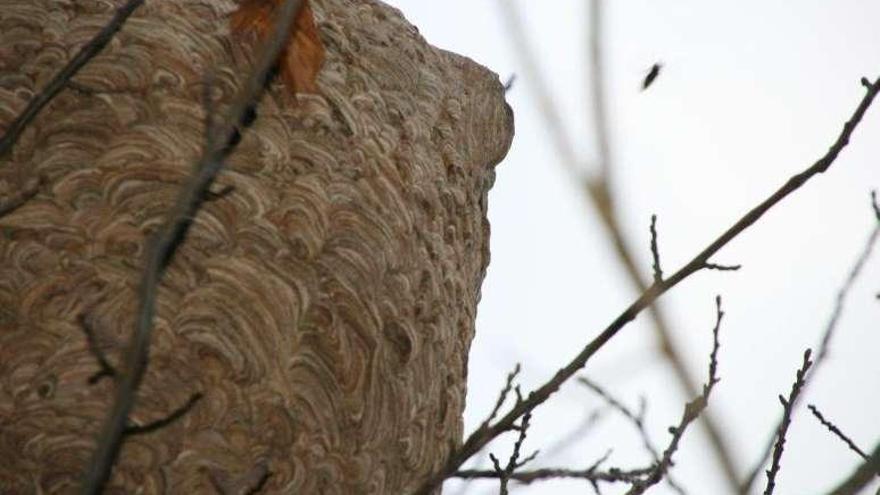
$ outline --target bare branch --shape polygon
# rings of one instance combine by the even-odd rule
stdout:
[[[716,323],[713,329],[713,347],[710,356],[709,377],[708,379],[709,387],[713,386],[719,379],[717,376],[717,368],[718,364],[717,360],[717,356],[720,346],[719,334],[720,330],[720,324],[725,313],[722,309],[721,302],[721,295],[716,295]],[[705,384],[704,387],[704,395],[705,391]]]
[[[101,378],[108,377],[115,377],[117,374],[115,367],[111,364],[104,353],[98,345],[94,330],[83,313],[78,316],[78,322],[86,337],[88,347],[89,351],[93,356],[99,365],[99,370],[88,378],[88,383],[92,385],[98,382]]]
[[[875,195],[872,191],[872,206],[876,214],[878,222],[870,234],[863,248],[849,272],[846,280],[837,293],[833,310],[824,330],[821,342],[818,347],[817,357],[813,366],[813,375],[824,364],[829,352],[830,344],[836,328],[843,311],[847,297],[871,255],[880,234],[880,214],[877,209]],[[739,493],[744,494],[749,493],[752,487],[770,456],[776,439],[776,433],[781,425],[777,424],[766,442],[761,455],[748,475],[741,483]]]
[[[479,428],[485,428],[494,420],[510,394],[514,389],[514,382],[521,370],[521,365],[517,362],[513,370],[507,376],[505,380],[505,384],[502,388],[491,412],[481,424]],[[493,454],[489,453],[489,457],[492,461],[496,471],[488,471],[498,473],[500,468]],[[521,397],[518,385],[516,388],[517,400],[521,401]],[[462,487],[462,493],[467,488]],[[484,451],[481,448],[478,453]]]
[[[613,184],[614,161],[612,156],[604,84],[604,70],[602,42],[603,11],[601,0],[591,0],[589,9],[588,50],[589,58],[584,65],[592,92],[589,111],[594,123],[597,148],[598,172],[595,177],[588,177],[569,138],[528,42],[515,2],[499,0],[500,9],[515,49],[524,66],[524,73],[560,160],[575,182],[585,184],[584,190],[607,233],[618,259],[638,295],[650,290],[634,251],[625,237],[616,211]],[[660,306],[652,304],[648,308],[663,356],[670,362],[685,396],[690,397],[699,394],[697,382],[690,374],[669,328],[665,314]],[[731,488],[737,487],[739,469],[723,436],[710,411],[706,411],[701,417],[712,448]]]
[[[880,77],[870,87],[828,152],[811,166],[791,178],[775,192],[743,216],[689,262],[660,284],[656,284],[646,291],[591,341],[565,366],[559,370],[551,379],[529,394],[526,398],[493,424],[480,427],[469,436],[460,448],[452,453],[443,467],[428,478],[416,493],[429,493],[445,479],[455,473],[462,464],[485,445],[504,432],[509,430],[516,420],[524,414],[533,410],[548,399],[553,394],[570,378],[586,365],[590,358],[643,310],[648,307],[663,294],[686,278],[703,268],[709,259],[723,247],[762,217],[765,213],[816,175],[825,172],[836,159],[847,144],[853,132],[880,90]]]
[[[70,61],[28,104],[18,117],[12,122],[0,141],[0,158],[6,155],[13,147],[25,128],[39,113],[69,82],[76,73],[101,51],[121,28],[131,14],[142,4],[145,0],[129,0],[117,10],[113,17]]]
[[[590,389],[604,400],[608,405],[621,414],[633,424],[636,429],[645,449],[650,455],[653,463],[657,464],[662,460],[659,452],[651,440],[644,424],[645,404],[644,399],[640,403],[640,408],[638,413],[634,413],[626,406],[612,395],[597,384],[584,377],[578,377],[578,381]],[[667,476],[667,482],[673,490],[683,495],[684,490],[676,481]]]
[[[98,447],[89,463],[81,490],[82,494],[96,494],[101,492],[109,476],[123,438],[129,414],[135,402],[136,393],[147,366],[156,294],[161,277],[177,249],[182,242],[213,181],[223,166],[224,160],[240,141],[240,129],[246,128],[247,119],[266,87],[281,50],[292,33],[293,21],[302,4],[302,0],[287,0],[279,11],[278,18],[273,34],[262,51],[253,71],[217,129],[208,131],[208,138],[214,145],[206,149],[194,169],[194,175],[181,191],[176,203],[169,213],[163,225],[149,243],[148,259],[139,291],[140,304],[136,328],[125,353],[124,366],[118,379],[112,408],[103,425],[98,440]]]
[[[819,347],[817,362],[821,362],[827,357],[829,344],[845,305],[846,298],[871,255],[875,244],[880,234],[880,213],[876,201],[875,193],[872,190],[872,205],[878,222],[870,234],[861,252],[857,258],[850,271],[845,282],[839,290],[836,296],[834,308],[825,330],[822,341]]]
[[[708,378],[701,395],[686,405],[681,419],[678,425],[669,429],[673,436],[662,456],[645,479],[634,483],[626,495],[638,495],[643,493],[649,488],[660,481],[667,473],[673,464],[672,457],[677,450],[681,439],[690,423],[697,419],[707,406],[709,397],[715,385],[719,380],[717,376],[717,354],[720,346],[719,341],[720,326],[724,313],[721,308],[721,297],[716,295],[716,321],[713,331],[713,346],[710,354]]]
[[[704,269],[722,271],[736,271],[741,269],[742,265],[723,265],[712,263],[706,262],[703,267]]]
[[[775,478],[779,471],[781,458],[783,453],[787,430],[791,422],[791,417],[795,402],[805,383],[806,375],[812,364],[810,360],[811,350],[807,349],[804,354],[802,367],[797,373],[795,382],[793,384],[788,399],[786,399],[781,395],[778,397],[783,407],[783,412],[782,421],[779,429],[777,433],[777,438],[773,453],[771,467],[766,473],[768,478],[765,490],[763,495],[771,495],[775,488]]]
[[[821,424],[827,428],[831,432],[845,443],[851,450],[855,452],[864,460],[868,460],[869,456],[863,451],[845,434],[834,424],[824,417],[815,405],[811,404],[807,406],[808,408]]]
[[[642,409],[637,413],[634,412],[598,384],[585,377],[578,377],[577,381],[585,386],[598,395],[612,408],[617,411],[632,423],[637,429],[647,451],[652,454],[655,458],[659,459],[659,454],[650,439],[644,426],[644,410]]]
[[[176,409],[164,418],[151,422],[145,425],[130,425],[125,428],[123,432],[124,435],[136,435],[150,433],[166,427],[183,416],[191,410],[203,397],[203,393],[194,393],[185,404]]]
[[[663,274],[660,263],[660,258],[657,240],[658,236],[656,228],[657,215],[655,214],[651,216],[650,232],[651,236],[650,248],[653,261],[653,278],[655,284],[663,281]]]
[[[0,218],[16,210],[29,200],[38,194],[45,181],[43,177],[34,177],[25,181],[23,185],[16,191],[12,192],[9,196],[0,198]]]
[[[231,185],[224,185],[220,190],[215,192],[209,190],[205,192],[205,196],[204,201],[210,202],[217,201],[226,197],[235,191],[235,187]]]
[[[506,379],[505,384],[501,391],[494,407],[487,419],[481,424],[481,428],[488,426],[496,417],[507,398],[513,387],[513,383],[515,379],[521,371],[521,367],[519,363],[517,363],[512,371],[508,375]]]
[[[523,466],[532,460],[537,456],[538,450],[532,453],[521,461],[519,460],[522,446],[526,438],[528,429],[530,425],[531,415],[532,414],[528,413],[524,415],[520,425],[516,428],[520,433],[514,445],[513,450],[505,467],[502,468],[498,459],[495,455],[490,453],[489,455],[500,483],[500,495],[508,495],[508,483],[515,470]]]
[[[509,478],[523,484],[529,484],[534,482],[555,479],[581,479],[593,482],[616,483],[620,482],[627,483],[634,483],[646,476],[653,468],[645,468],[630,470],[623,470],[612,468],[606,471],[598,471],[599,466],[606,461],[610,451],[587,469],[544,468],[512,473]],[[454,473],[453,477],[465,479],[498,479],[498,472],[491,470],[464,470]]]

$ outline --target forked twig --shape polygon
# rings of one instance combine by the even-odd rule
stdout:
[[[520,434],[506,468],[502,468],[498,459],[491,455],[495,470],[464,470],[455,472],[452,477],[468,479],[488,478],[501,480],[501,494],[506,494],[508,480],[515,480],[522,483],[561,478],[582,479],[590,482],[597,491],[599,482],[625,482],[632,485],[629,494],[640,494],[664,478],[668,479],[668,471],[673,466],[672,458],[687,428],[706,408],[711,391],[719,380],[717,373],[720,325],[724,314],[721,308],[721,299],[719,295],[716,299],[716,320],[712,331],[713,339],[713,347],[710,353],[708,378],[701,395],[686,405],[681,419],[678,425],[670,428],[672,439],[662,455],[657,452],[647,435],[642,422],[642,413],[635,413],[601,388],[586,379],[581,379],[582,383],[596,392],[612,407],[632,421],[638,428],[647,448],[653,457],[653,465],[647,468],[624,470],[614,468],[604,471],[598,471],[599,466],[606,461],[611,454],[610,450],[589,468],[578,470],[573,469],[547,468],[516,472],[516,468],[528,462],[534,455],[521,462],[517,461],[522,443],[531,413],[526,413],[521,425]],[[669,483],[676,491],[684,492],[677,484]]]
[[[868,260],[880,235],[880,216],[876,201],[876,194],[872,192],[872,207],[878,221],[872,230],[862,250],[857,257],[844,283],[837,292],[833,310],[825,327],[813,367],[813,375],[824,364],[829,352],[830,344],[845,305],[846,299]],[[744,495],[750,492],[751,488],[758,477],[771,454],[780,425],[777,423],[765,444],[759,459],[749,473],[741,483],[739,493]],[[809,383],[805,386],[809,388]]]
[[[581,479],[593,482],[616,483],[632,483],[646,475],[652,468],[643,468],[632,470],[624,470],[613,468],[601,471],[596,468],[606,459],[602,458],[591,467],[584,469],[544,468],[512,473],[509,478],[523,484],[528,484],[538,481],[553,479]],[[497,472],[490,470],[463,470],[455,473],[454,477],[465,479],[497,479]]]
[[[462,464],[489,442],[506,431],[525,413],[531,411],[544,402],[570,378],[586,365],[590,358],[643,310],[648,307],[662,295],[686,278],[703,268],[719,250],[760,219],[765,213],[816,175],[825,172],[833,163],[848,143],[851,136],[880,90],[880,77],[868,86],[865,95],[826,154],[806,169],[790,178],[776,191],[748,212],[699,253],[689,262],[659,284],[655,284],[643,293],[596,337],[585,346],[567,365],[562,368],[548,381],[529,394],[526,398],[493,424],[478,428],[465,441],[460,448],[451,453],[443,467],[426,479],[416,493],[428,494],[445,479],[453,475]]]
[[[98,344],[94,329],[84,314],[79,314],[78,319],[79,325],[86,337],[87,344],[89,351],[99,365],[99,370],[90,376],[87,381],[91,385],[95,384],[101,379],[105,377],[115,377],[117,374],[115,367],[110,363],[103,351]]]
[[[193,393],[184,405],[179,407],[163,418],[143,425],[130,425],[125,428],[123,434],[126,435],[137,435],[150,433],[165,427],[171,424],[182,417],[194,407],[203,397],[203,393]]]
[[[638,412],[634,412],[601,386],[585,377],[578,377],[578,382],[584,385],[598,395],[613,409],[625,417],[636,429],[645,449],[651,457],[654,464],[659,464],[661,460],[661,455],[651,439],[644,423],[646,404],[642,401]],[[666,478],[668,484],[675,492],[683,495],[686,491],[674,480],[668,476]]]
[[[590,22],[588,32],[589,61],[583,65],[588,68],[591,93],[589,113],[593,120],[597,152],[597,173],[592,177],[588,176],[575,152],[560,115],[553,102],[529,44],[515,2],[499,0],[502,16],[508,27],[514,47],[524,66],[524,73],[529,82],[550,137],[562,164],[575,182],[584,185],[584,191],[598,215],[622,267],[637,293],[642,294],[649,290],[649,284],[644,278],[633,249],[623,232],[617,212],[613,184],[615,167],[610,144],[610,135],[606,105],[602,35],[604,9],[600,0],[591,0],[589,10]],[[685,396],[692,397],[699,393],[695,379],[690,375],[678,346],[674,340],[662,307],[652,304],[648,309],[662,354],[671,365]],[[714,452],[730,487],[738,487],[738,467],[727,443],[710,411],[706,411],[700,418]],[[720,265],[707,263],[706,268],[721,269]]]
[[[122,27],[130,15],[142,4],[145,0],[129,0],[117,10],[112,19],[84,46],[80,50],[61,71],[57,73],[44,89],[39,92],[11,124],[0,140],[0,159],[11,150],[25,128],[39,113],[69,82],[74,75],[102,50]]]
[[[531,419],[531,413],[526,413],[518,427],[519,434],[514,446],[511,454],[506,465],[502,468],[499,460],[494,454],[490,453],[489,456],[493,464],[494,469],[500,484],[500,495],[508,495],[508,483],[515,471],[534,459],[538,454],[538,450],[520,460],[521,450],[527,435]]]
[[[772,495],[776,485],[774,480],[780,469],[782,453],[783,454],[787,431],[790,425],[795,403],[805,383],[807,373],[812,365],[811,356],[811,350],[807,349],[804,354],[802,367],[798,370],[795,381],[792,386],[788,399],[784,398],[781,394],[778,398],[783,407],[783,414],[779,429],[777,433],[775,446],[773,452],[772,461],[770,469],[766,471],[767,479],[767,484],[763,495]]]
[[[645,479],[634,483],[626,495],[640,495],[664,478],[673,464],[672,458],[676,451],[687,427],[700,416],[707,406],[709,398],[714,387],[719,381],[717,374],[717,357],[720,346],[719,337],[720,325],[724,315],[721,305],[721,297],[716,295],[716,322],[713,328],[713,346],[710,353],[708,377],[700,396],[686,404],[679,424],[669,429],[672,439],[659,460]]]
[[[81,489],[82,494],[95,494],[100,493],[109,476],[124,435],[129,413],[134,405],[136,393],[147,366],[156,295],[161,277],[184,238],[210,187],[223,165],[224,161],[240,140],[240,130],[262,94],[283,47],[292,33],[294,19],[302,4],[302,0],[287,0],[279,10],[274,31],[260,55],[252,73],[237,95],[226,116],[215,129],[207,129],[208,139],[213,145],[205,149],[194,170],[194,175],[181,191],[174,206],[169,212],[163,225],[151,240],[148,249],[148,259],[139,290],[139,307],[135,332],[127,347],[118,379],[112,408],[103,425],[98,440],[98,446],[88,466]]]
[[[518,362],[512,371],[506,376],[505,385],[500,392],[495,405],[490,413],[481,425],[481,428],[489,425],[497,416],[501,408],[507,399],[514,386],[513,383],[521,370],[521,366]]]

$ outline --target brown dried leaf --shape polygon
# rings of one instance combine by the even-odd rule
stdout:
[[[318,93],[316,79],[324,60],[325,50],[320,38],[308,0],[303,0],[302,6],[294,22],[294,33],[287,45],[281,52],[279,73],[283,81],[293,94],[300,93]],[[266,40],[270,35],[277,19],[276,11],[285,0],[242,0],[230,19],[232,34],[242,36],[255,36],[261,42]]]

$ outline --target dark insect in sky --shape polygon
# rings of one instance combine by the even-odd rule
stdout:
[[[662,63],[656,63],[652,65],[649,71],[646,75],[642,83],[642,91],[646,90],[650,86],[651,86],[660,73],[662,67]]]

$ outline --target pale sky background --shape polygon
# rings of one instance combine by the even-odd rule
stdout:
[[[621,218],[647,276],[650,272],[648,223],[652,212],[659,215],[660,246],[665,273],[672,273],[754,205],[825,153],[864,93],[858,79],[880,75],[880,2],[873,0],[833,0],[708,2],[704,0],[606,0],[606,80]],[[469,433],[489,412],[507,372],[519,361],[525,366],[520,379],[525,392],[544,382],[635,298],[593,211],[555,153],[499,11],[503,0],[391,0],[432,44],[470,57],[507,79],[513,72],[519,76],[507,97],[516,114],[516,137],[490,194],[491,258],[471,353],[466,429]],[[715,262],[744,265],[740,273],[700,272],[661,298],[692,372],[705,380],[716,294],[722,294],[726,316],[721,330],[720,381],[709,404],[721,421],[743,471],[750,469],[782,412],[776,395],[787,395],[806,347],[816,348],[838,292],[874,224],[868,192],[880,186],[880,105],[877,101],[835,165],[790,197],[717,255]],[[820,425],[805,408],[814,403],[866,452],[880,440],[880,358],[880,300],[880,253],[875,253],[850,295],[826,364],[817,372],[789,432],[776,494],[823,493],[849,473],[860,460]],[[516,1],[541,68],[585,168],[596,155],[589,115],[586,51],[587,3],[573,0]],[[643,315],[600,351],[584,372],[634,408],[643,394],[648,402],[647,422],[654,442],[664,448],[669,437],[666,428],[678,422],[685,400],[669,367],[658,355],[652,329]],[[606,467],[637,468],[649,463],[638,438],[623,419],[606,419],[578,443],[560,453],[541,455],[531,466],[587,467],[609,449],[615,449]],[[536,411],[526,450],[551,449],[602,402],[573,382]],[[678,452],[673,475],[691,494],[726,492],[699,425],[691,425]],[[514,485],[514,493],[589,494],[584,482],[549,481],[526,487]],[[637,91],[645,72],[658,60],[665,67],[648,92]],[[467,493],[497,493],[497,483],[473,483]],[[505,460],[509,454],[508,442],[498,442],[491,450]],[[604,493],[618,493],[622,486],[603,485]],[[650,493],[672,493],[663,483]],[[458,483],[450,482],[445,492],[458,493]],[[761,476],[754,492],[763,491],[766,478]]]

